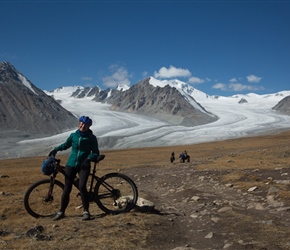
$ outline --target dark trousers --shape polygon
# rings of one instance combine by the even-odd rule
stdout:
[[[88,192],[87,193],[86,185],[90,171],[90,168],[84,169],[79,168],[81,167],[72,167],[66,166],[65,169],[65,183],[64,190],[62,196],[61,203],[61,207],[60,211],[65,212],[66,209],[69,203],[70,195],[72,188],[74,180],[78,172],[79,178],[79,189],[82,201],[84,211],[88,211],[89,207]]]

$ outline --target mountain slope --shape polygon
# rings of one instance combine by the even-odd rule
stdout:
[[[95,96],[91,99],[94,101],[111,104],[111,110],[116,111],[120,111],[149,116],[174,125],[193,126],[209,123],[217,120],[217,117],[206,110],[198,103],[196,101],[193,96],[193,90],[195,95],[198,94],[206,98],[206,94],[196,90],[184,83],[175,81],[165,83],[150,77],[132,86],[129,88],[119,87],[113,90],[110,89],[102,90],[98,87],[90,88],[85,88],[79,87],[72,93],[71,97],[81,98]]]
[[[278,112],[284,113],[290,115],[290,96],[288,96],[282,99],[282,100],[278,102],[278,104],[273,107],[273,110],[280,111]]]
[[[46,135],[56,134],[75,127],[77,123],[76,117],[71,113],[65,109],[51,97],[46,94],[35,86],[20,73],[9,63],[0,63],[0,128],[6,131],[9,130],[21,131],[27,133]]]
[[[117,110],[140,114],[160,119],[174,125],[193,126],[209,123],[218,119],[215,116],[208,112],[189,95],[183,96],[176,88],[166,84],[164,87],[157,86],[153,86],[150,82],[152,78],[148,78],[134,85],[129,90],[119,92],[118,97],[112,96],[107,99],[107,102],[112,104],[112,109]]]

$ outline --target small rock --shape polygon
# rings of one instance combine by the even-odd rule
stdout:
[[[8,232],[4,230],[5,231],[0,231],[0,236],[7,236],[9,233]]]
[[[136,208],[138,211],[145,212],[149,212],[153,210],[154,210],[155,206],[156,205],[152,202],[143,198],[139,197],[137,200],[136,204]]]
[[[209,239],[213,238],[213,232],[208,233],[205,237],[205,238]]]
[[[36,227],[29,229],[26,234],[28,237],[34,237],[36,234],[41,233],[45,230],[44,229],[42,226],[36,226]]]
[[[217,217],[212,217],[211,220],[212,221],[216,223],[221,219]]]
[[[249,187],[248,192],[252,192],[258,189],[258,188],[259,187],[255,186],[250,188]]]
[[[255,206],[255,209],[260,211],[265,210],[265,209],[261,203],[257,203]]]
[[[193,196],[192,195],[191,200],[195,201],[199,201],[200,199],[200,197],[198,196]]]
[[[221,213],[226,212],[232,210],[232,207],[224,207],[220,209],[216,212]]]
[[[281,207],[277,209],[278,212],[289,211],[290,211],[290,207]]]
[[[46,240],[50,240],[53,238],[50,236],[46,236],[48,235],[41,234],[44,230],[45,229],[41,226],[36,226],[36,227],[29,229],[26,234],[27,236],[28,237],[34,240],[40,240],[44,241]]]
[[[232,244],[230,243],[226,243],[223,248],[224,249],[226,249],[232,246]]]
[[[198,215],[196,214],[191,214],[190,217],[194,219],[198,218]]]
[[[290,180],[278,180],[274,182],[278,183],[276,184],[281,184],[286,185],[290,184]]]

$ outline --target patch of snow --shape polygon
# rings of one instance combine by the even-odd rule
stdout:
[[[31,90],[34,94],[38,95],[34,90],[29,82],[25,77],[20,74],[18,74],[18,78],[20,79],[24,86],[25,86]]]

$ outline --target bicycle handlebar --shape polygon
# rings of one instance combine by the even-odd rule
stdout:
[[[94,159],[92,162],[98,163],[98,162],[102,161],[105,157],[105,155],[104,154],[98,155],[95,161]],[[54,160],[55,160],[56,165],[60,165],[60,161],[62,160],[58,159],[55,158]]]

